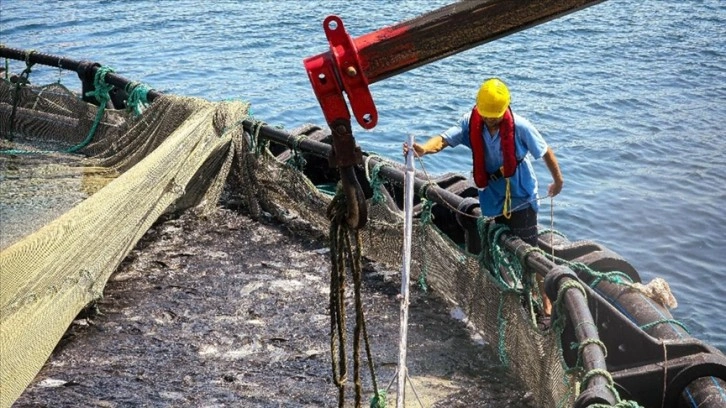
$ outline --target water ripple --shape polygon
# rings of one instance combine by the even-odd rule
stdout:
[[[564,192],[555,201],[555,227],[573,239],[596,239],[630,260],[646,279],[663,275],[672,285],[681,304],[675,314],[694,328],[698,337],[726,350],[726,333],[711,313],[721,309],[726,271],[721,262],[726,245],[723,180],[726,175],[726,140],[720,132],[726,113],[726,9],[722,1],[626,0],[606,2],[371,85],[380,116],[378,127],[370,131],[355,130],[360,145],[399,161],[401,143],[409,132],[421,139],[443,131],[472,106],[477,86],[487,77],[500,76],[511,85],[514,109],[534,122],[557,153],[566,181]],[[159,90],[215,100],[240,99],[251,101],[254,114],[266,122],[293,128],[302,123],[324,123],[303,68],[302,59],[327,50],[322,21],[329,14],[340,15],[353,38],[448,4],[450,0],[424,0],[339,2],[311,1],[290,3],[258,0],[205,2],[191,1],[108,1],[64,0],[61,13],[57,3],[2,0],[0,37],[5,45],[105,63],[128,77],[148,83]],[[469,172],[471,157],[465,148],[456,148],[426,159],[427,170],[433,174],[449,171]],[[58,70],[35,70],[32,79],[41,82],[58,80]],[[535,168],[545,189],[550,179],[545,165],[537,161]],[[542,224],[549,224],[549,200],[543,203]],[[74,81],[73,74],[63,74],[63,81]],[[22,63],[13,64],[14,71],[24,68]]]

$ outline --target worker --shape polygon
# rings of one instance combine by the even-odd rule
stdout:
[[[478,190],[480,208],[483,216],[494,218],[494,222],[506,225],[526,243],[536,246],[538,239],[537,214],[539,208],[537,179],[528,154],[536,159],[543,158],[554,181],[549,185],[548,196],[555,196],[561,192],[564,181],[555,154],[538,131],[527,119],[512,112],[510,105],[510,93],[506,84],[499,79],[493,78],[485,81],[477,93],[475,107],[461,117],[456,125],[420,144],[415,142],[412,147],[418,157],[439,152],[447,146],[454,147],[461,144],[471,148],[473,160],[473,178]],[[544,294],[542,278],[537,276],[543,300],[544,318],[551,316],[551,303]],[[409,150],[405,142],[403,146],[404,156]]]

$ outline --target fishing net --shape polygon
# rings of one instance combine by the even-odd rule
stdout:
[[[325,212],[333,197],[325,191],[335,177],[321,173],[311,179],[300,170],[323,159],[307,156],[294,149],[271,146],[254,131],[245,133],[241,122],[248,118],[248,105],[241,102],[214,102],[175,96],[160,96],[140,114],[108,109],[100,113],[98,106],[85,102],[60,84],[19,87],[7,81],[0,81],[0,196],[1,235],[0,240],[0,406],[9,406],[32,380],[79,311],[101,295],[109,277],[142,236],[162,214],[191,208],[202,214],[213,209],[222,196],[253,217],[269,215],[299,231],[325,237],[330,223]],[[517,293],[503,290],[475,256],[460,247],[425,217],[418,217],[414,229],[412,279],[424,278],[430,288],[466,313],[473,326],[490,344],[495,345],[501,358],[532,393],[535,406],[569,405],[572,397],[554,333],[538,331]],[[364,256],[399,269],[402,239],[403,214],[390,201],[380,199],[379,185],[374,187],[368,225],[360,232]],[[320,129],[306,127],[290,132],[302,138],[320,135]]]
[[[453,305],[460,308],[485,340],[496,347],[502,360],[533,394],[534,406],[569,406],[574,400],[574,380],[564,371],[561,359],[562,354],[554,331],[543,332],[536,327],[523,304],[521,294],[504,291],[488,271],[481,267],[478,256],[465,251],[425,217],[414,219],[412,258],[412,280],[424,282]],[[298,230],[324,232],[330,223],[326,216],[326,209],[332,197],[319,188],[294,165],[291,156],[284,164],[272,156],[247,153],[237,174],[245,174],[235,192],[251,213],[265,211],[285,222],[296,224]],[[389,199],[379,198],[375,191],[369,203],[369,222],[361,231],[362,251],[366,257],[400,270],[402,245],[403,215],[388,192],[383,192]],[[239,151],[251,151],[249,147],[240,146]],[[305,133],[297,130],[298,137],[304,137]],[[395,163],[387,162],[391,166],[403,168]]]
[[[523,305],[522,298],[516,293],[502,290],[487,270],[480,267],[478,256],[465,252],[434,225],[419,220],[414,227],[412,258],[412,278],[419,280],[425,273],[425,282],[436,292],[461,309],[482,337],[499,351],[500,358],[534,395],[535,406],[557,406],[563,402],[568,390],[560,359],[561,353],[552,331],[544,332],[538,329],[529,317]],[[400,259],[400,248],[402,217],[395,215],[388,205],[377,204],[372,207],[371,234],[364,234],[366,253],[375,254],[380,259]]]
[[[2,137],[0,160],[0,220],[2,224],[0,269],[0,406],[9,406],[35,376],[67,328],[82,308],[101,295],[107,279],[142,236],[163,213],[193,207],[202,213],[216,205],[234,156],[230,140],[241,135],[242,129],[238,122],[246,117],[248,105],[240,102],[210,103],[199,99],[168,96],[159,97],[140,117],[121,111],[106,110],[96,121],[98,108],[59,85],[17,88],[6,81],[0,81],[0,133]],[[96,129],[91,142],[76,153],[67,153],[68,149],[85,141],[92,126]]]

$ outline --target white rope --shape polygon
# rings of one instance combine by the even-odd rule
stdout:
[[[551,254],[552,259],[553,263],[555,259],[554,250],[554,196],[550,196],[550,217],[551,221],[550,230],[551,231],[550,236],[550,240]]]

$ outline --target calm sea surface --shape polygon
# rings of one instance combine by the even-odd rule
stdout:
[[[724,181],[726,177],[726,143],[721,126],[726,117],[726,3],[721,0],[613,0],[459,54],[370,86],[380,114],[379,125],[371,131],[354,128],[357,141],[365,148],[400,161],[400,144],[410,132],[420,139],[442,131],[471,106],[479,84],[489,76],[500,76],[511,85],[514,109],[534,122],[557,153],[565,179],[565,189],[554,201],[554,227],[572,240],[594,239],[627,258],[647,281],[658,276],[668,280],[680,306],[672,312],[698,338],[726,351],[726,320],[723,300],[726,296]],[[321,22],[329,14],[339,15],[353,38],[411,18],[449,3],[443,0],[275,1],[42,1],[0,0],[0,41],[7,46],[99,62],[132,79],[139,80],[163,92],[202,97],[209,100],[239,99],[250,101],[256,118],[291,129],[303,123],[325,124],[304,70],[302,59],[328,50]],[[469,172],[471,154],[463,147],[425,158],[429,173]],[[39,69],[30,78],[38,83],[57,80],[61,73]],[[551,179],[542,161],[535,164],[543,194]],[[542,203],[541,225],[551,227],[549,198]],[[72,87],[77,86],[74,74],[65,73],[60,80]]]

